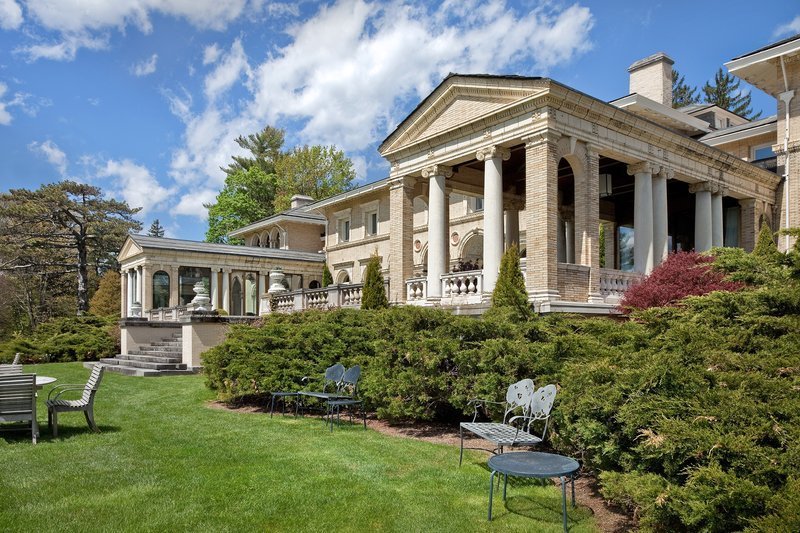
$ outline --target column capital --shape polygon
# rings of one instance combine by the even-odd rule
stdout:
[[[720,184],[709,182],[698,182],[700,183],[691,184],[689,187],[689,192],[693,194],[699,192],[709,192],[713,194],[721,194],[723,195],[727,193],[727,188],[726,188]]]
[[[648,161],[643,161],[627,165],[627,171],[628,175],[633,175],[641,173],[656,174],[660,169],[660,167]]]
[[[670,180],[674,179],[675,173],[675,171],[664,166],[662,166],[658,172],[658,176]]]
[[[506,161],[510,159],[510,150],[506,148],[498,146],[491,146],[485,148],[479,149],[476,154],[477,159],[481,161],[485,161],[491,159],[498,158],[502,158],[503,161]]]
[[[559,132],[552,130],[545,130],[543,131],[537,132],[522,138],[522,142],[525,143],[526,148],[534,147],[547,142],[556,143],[562,136]]]
[[[599,156],[600,146],[589,142],[585,142],[585,148],[587,157],[595,157]]]
[[[398,176],[390,179],[389,183],[390,189],[407,188],[412,188],[416,183],[416,179],[411,176]]]
[[[504,210],[512,210],[521,211],[525,209],[525,199],[504,199]]]
[[[423,177],[428,178],[438,176],[442,176],[446,178],[452,177],[453,173],[452,167],[444,165],[439,164],[435,164],[430,166],[423,168],[421,172]]]

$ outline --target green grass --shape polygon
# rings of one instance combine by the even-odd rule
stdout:
[[[465,464],[459,469],[457,448],[390,436],[346,424],[330,433],[316,417],[297,418],[212,409],[206,405],[213,397],[200,376],[133,378],[106,373],[95,402],[95,417],[102,433],[91,433],[81,413],[60,414],[59,437],[54,440],[47,428],[44,402],[49,386],[40,392],[38,417],[42,428],[38,445],[31,445],[29,434],[0,432],[0,531],[106,531],[110,530],[165,531],[561,531],[561,497],[559,487],[509,479],[509,500],[495,499],[493,523],[486,522],[489,477],[485,453],[465,452]],[[26,366],[26,371],[57,377],[59,383],[84,383],[89,372],[77,363]],[[591,511],[581,505],[569,511],[570,531],[596,531]]]

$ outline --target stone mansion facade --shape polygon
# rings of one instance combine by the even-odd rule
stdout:
[[[777,98],[777,115],[752,122],[711,104],[672,109],[672,60],[661,52],[630,65],[630,94],[608,103],[544,77],[449,74],[380,145],[379,152],[390,164],[390,174],[384,179],[329,198],[295,197],[289,210],[232,232],[246,243],[243,247],[131,235],[121,249],[123,317],[143,315],[151,320],[173,320],[190,305],[198,280],[208,287],[211,307],[235,315],[257,315],[272,311],[359,305],[363,271],[372,254],[380,256],[390,302],[418,305],[439,305],[477,314],[484,309],[497,280],[501,255],[511,243],[520,247],[528,297],[539,312],[610,313],[629,284],[658,265],[672,251],[738,246],[751,251],[762,223],[775,229],[800,226],[800,94],[800,35],[727,62],[728,71]],[[323,265],[328,264],[335,285],[321,287]],[[789,238],[779,238],[781,250],[793,245]],[[281,268],[284,280],[268,275]]]

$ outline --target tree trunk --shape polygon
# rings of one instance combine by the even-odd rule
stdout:
[[[85,228],[81,226],[80,237],[76,240],[77,248],[77,315],[81,316],[88,312],[89,306],[88,263],[88,254],[86,234]]]

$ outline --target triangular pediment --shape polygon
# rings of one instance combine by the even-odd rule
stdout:
[[[487,118],[501,110],[545,91],[546,87],[541,80],[532,78],[463,76],[459,75],[447,79],[412,112],[384,142],[380,149],[382,154],[393,152],[421,141]]]
[[[126,239],[119,253],[118,257],[118,261],[121,262],[125,261],[127,259],[134,257],[143,253],[143,249],[129,236]]]

